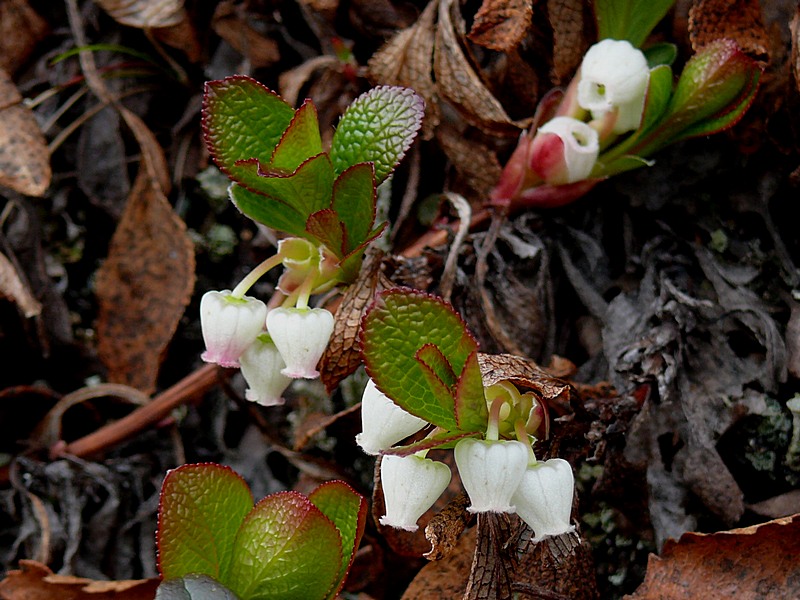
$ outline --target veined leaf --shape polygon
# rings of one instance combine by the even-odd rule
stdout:
[[[301,237],[308,237],[305,228],[306,218],[291,206],[276,198],[253,192],[237,184],[233,184],[229,189],[230,198],[239,211],[249,218],[266,226]]]
[[[249,488],[242,478],[229,468],[214,464],[183,465],[169,472],[163,481],[160,497],[157,538],[159,571],[164,579],[170,579],[194,573],[204,574],[222,582],[226,580],[231,564],[235,537],[242,522],[253,507],[253,500]]]
[[[266,163],[270,158],[283,133],[289,125],[295,113],[294,109],[273,92],[253,79],[245,76],[238,75],[206,83],[202,112],[202,125],[207,148],[217,164],[224,173],[230,174],[237,161],[255,158]]]
[[[342,225],[333,209],[328,208],[314,213],[308,218],[305,228],[308,235],[322,243],[332,252],[339,257],[343,257],[344,233]]]
[[[217,581],[206,575],[200,574],[190,574],[183,577],[164,581],[160,584],[156,592],[155,600],[240,600],[228,589]]]
[[[410,147],[421,125],[424,112],[424,101],[412,89],[392,86],[378,86],[360,96],[347,108],[338,125],[332,141],[331,156],[337,175],[359,163],[370,162],[374,164],[376,182],[380,183],[391,173]]]
[[[349,253],[362,244],[369,236],[375,217],[375,182],[372,165],[368,163],[361,163],[347,169],[339,175],[334,184],[332,206],[339,218],[345,225],[345,239],[344,252]]]
[[[309,499],[337,528],[342,538],[342,560],[337,582],[328,594],[329,599],[335,598],[343,585],[364,531],[367,514],[367,503],[365,499],[342,481],[329,481],[321,485],[309,495]]]
[[[271,157],[270,167],[276,169],[284,169],[289,172],[294,171],[306,160],[323,152],[316,108],[310,100],[306,100],[302,106],[296,111],[291,122],[283,134]]]
[[[230,576],[223,582],[243,600],[306,600],[325,597],[337,580],[341,564],[341,537],[335,525],[302,494],[295,492],[280,492],[266,497],[256,505],[241,525],[235,540]]]
[[[640,47],[658,23],[666,14],[676,0],[594,0],[594,7],[598,30],[599,39],[629,40],[634,47]]]

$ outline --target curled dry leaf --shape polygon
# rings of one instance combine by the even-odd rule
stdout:
[[[97,4],[118,22],[127,26],[145,29],[162,28],[176,26],[187,18],[183,0],[94,0]]]
[[[420,570],[403,595],[401,600],[450,600],[463,597],[466,579],[469,573],[475,547],[477,528],[472,528],[459,538],[452,552],[444,559],[431,562]]]
[[[267,67],[277,62],[280,58],[280,52],[276,41],[265,37],[256,31],[249,22],[253,19],[248,17],[244,7],[229,0],[225,0],[217,6],[212,21],[212,27],[217,34],[231,45],[234,49],[247,58],[253,68],[260,68]]]
[[[49,186],[52,174],[49,159],[49,151],[44,137],[31,111],[22,104],[22,98],[7,72],[0,68],[0,185],[5,186],[25,195],[42,197]]]
[[[20,569],[9,571],[5,579],[0,584],[0,597],[4,600],[152,600],[160,581],[156,578],[143,580],[108,581],[93,580],[65,575],[54,574],[46,565],[32,560],[20,560]]]
[[[798,90],[800,90],[800,6],[798,6],[790,24],[791,38],[791,61],[790,66]]]
[[[47,22],[43,19],[31,8],[26,0],[4,0],[0,5],[0,68],[12,73],[16,71],[25,61],[40,40],[44,38],[48,31]]]
[[[518,386],[532,390],[552,407],[563,410],[568,410],[572,389],[570,384],[549,374],[532,360],[509,354],[499,354],[495,355],[479,353],[478,360],[485,386],[491,386],[501,381],[508,380]]]
[[[645,581],[633,594],[625,598],[632,600],[653,600],[667,598],[674,600],[700,598],[736,598],[740,600],[754,600],[766,598],[773,600],[792,600],[800,596],[800,514],[754,526],[711,534],[693,533],[684,534],[679,541],[667,540],[660,556],[650,555]]]
[[[473,24],[468,36],[471,41],[482,46],[501,52],[505,52],[517,47],[526,34],[531,22],[533,0],[485,0],[475,15]]]
[[[437,129],[436,136],[438,142],[458,173],[463,176],[466,183],[482,197],[487,198],[499,179],[503,169],[494,151],[487,146],[475,140],[467,139],[452,128],[442,126]],[[474,160],[476,155],[481,156],[482,160],[478,161]]]
[[[460,43],[465,37],[465,24],[459,8],[459,3],[449,0],[439,0],[438,23],[435,41],[434,58],[434,74],[440,96],[454,105],[468,123],[490,133],[512,135],[518,134],[518,130],[527,126],[526,122],[513,122],[500,103],[482,81],[470,62]]]
[[[431,545],[431,550],[424,554],[425,558],[432,561],[437,561],[449,556],[456,546],[461,535],[471,519],[471,515],[467,510],[470,502],[467,494],[463,492],[454,498],[438,513],[431,519],[425,529],[425,535]]]
[[[329,393],[336,388],[341,381],[356,370],[361,363],[361,352],[358,342],[362,316],[377,294],[392,285],[381,273],[382,252],[370,251],[367,255],[357,280],[346,291],[335,313],[334,329],[329,343],[321,359],[319,367],[321,379]]]
[[[0,296],[12,301],[17,305],[25,317],[29,318],[40,314],[42,307],[33,295],[25,281],[20,276],[13,264],[4,254],[0,253]]]
[[[732,39],[746,53],[758,60],[769,62],[769,43],[766,30],[763,23],[762,13],[759,0],[695,0],[689,12],[689,34],[693,50],[697,51],[709,43],[722,38]]]
[[[414,25],[397,33],[392,39],[371,57],[368,63],[369,78],[376,83],[409,87],[413,89],[424,98],[426,105],[426,116],[423,122],[423,139],[429,139],[440,120],[438,95],[432,75],[432,67],[435,33],[435,20],[437,12],[438,0],[434,0],[429,3]]]

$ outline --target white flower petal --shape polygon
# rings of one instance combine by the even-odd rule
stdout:
[[[418,528],[417,521],[433,504],[449,484],[451,477],[450,468],[445,464],[414,455],[403,457],[388,455],[381,458],[381,480],[384,496],[386,514],[380,518],[380,524],[415,532]]]
[[[328,343],[334,327],[333,315],[325,309],[276,308],[268,312],[266,319],[268,331],[286,364],[282,372],[287,377],[312,379],[319,376],[316,366]]]
[[[599,155],[599,141],[597,132],[587,124],[574,118],[562,116],[553,118],[537,130],[541,133],[551,133],[559,136],[564,144],[564,161],[566,173],[562,180],[549,182],[552,183],[572,183],[586,179],[590,175]]]
[[[377,388],[370,378],[363,393],[361,408],[362,432],[356,436],[356,443],[368,454],[374,455],[422,429],[428,422],[407,412],[397,405]]]
[[[471,506],[467,509],[471,512],[514,512],[515,508],[511,502],[511,498],[518,486],[526,469],[529,456],[528,446],[518,441],[488,441],[472,439],[465,439],[458,442],[454,451],[456,463],[465,489],[470,497]]]
[[[259,300],[251,297],[234,298],[229,290],[206,292],[201,299],[200,306],[201,327],[207,351],[202,354],[202,360],[219,364],[226,367],[238,367],[240,356],[263,330],[267,311],[266,305]]]
[[[241,372],[249,386],[245,393],[246,399],[265,406],[272,406],[284,404],[284,400],[281,395],[293,380],[280,372],[286,366],[277,348],[271,340],[263,340],[261,335],[245,351],[240,358]]]
[[[570,464],[562,459],[551,459],[528,467],[517,490],[512,497],[517,513],[533,530],[535,534],[534,541],[539,541],[548,536],[556,536],[574,531],[575,527],[570,524],[570,519],[574,489],[574,477]]]

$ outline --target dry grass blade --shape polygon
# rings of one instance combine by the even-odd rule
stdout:
[[[0,296],[12,301],[17,305],[26,318],[30,318],[40,314],[42,307],[33,295],[27,284],[20,276],[13,264],[4,254],[0,253]]]

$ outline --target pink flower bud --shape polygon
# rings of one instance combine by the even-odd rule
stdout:
[[[334,322],[332,314],[325,309],[277,308],[270,311],[266,317],[267,329],[287,366],[281,372],[288,377],[313,379],[319,376],[316,366],[327,345],[333,330]]]
[[[543,462],[538,462],[528,467],[523,476],[520,484],[512,498],[517,514],[533,529],[535,536],[533,540],[537,542],[548,536],[557,536],[574,531],[575,527],[570,524],[570,519],[574,488],[574,477],[570,464],[562,459],[551,459]]]
[[[599,144],[597,132],[585,123],[570,117],[556,117],[539,128],[529,150],[529,167],[541,177],[545,183],[558,185],[574,183],[589,177],[599,155]]]
[[[450,468],[445,464],[414,455],[402,457],[391,455],[382,457],[380,471],[385,503],[386,514],[380,518],[380,524],[415,532],[418,528],[417,520],[428,510],[447,487],[451,478]]]
[[[204,361],[215,363],[225,367],[239,367],[239,357],[263,330],[267,311],[266,305],[259,300],[246,296],[241,298],[233,297],[230,290],[206,292],[203,296],[200,305],[201,326],[206,348],[201,357]]]

